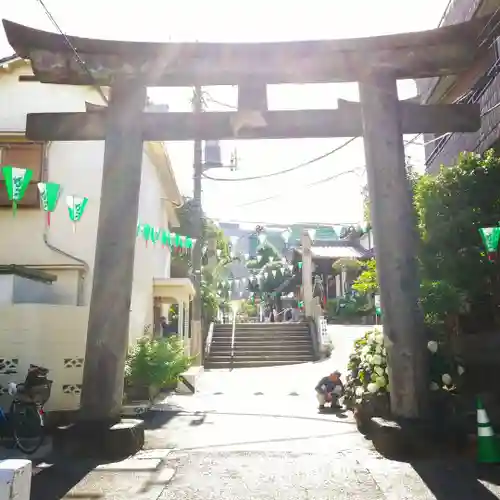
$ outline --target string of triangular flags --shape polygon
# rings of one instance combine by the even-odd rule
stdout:
[[[33,170],[10,166],[3,166],[2,173],[5,181],[5,185],[9,199],[12,203],[13,216],[16,215],[19,202],[23,199],[33,176]],[[40,195],[41,208],[45,211],[47,224],[50,227],[51,215],[55,210],[57,206],[61,192],[61,185],[56,183],[48,182],[39,182],[37,185]],[[66,200],[69,217],[73,223],[74,231],[76,228],[76,224],[82,217],[88,202],[88,198],[74,195],[67,195]]]
[[[17,212],[18,204],[24,197],[33,176],[33,170],[10,166],[3,166],[2,171],[9,200],[12,202],[13,215],[15,216]],[[155,227],[148,224],[138,224],[137,236],[142,235],[146,242],[150,241],[155,245],[159,240],[163,247],[167,246],[187,251],[193,248],[196,240],[190,237],[176,234],[164,229]],[[51,215],[57,208],[62,190],[61,184],[51,182],[38,182],[37,185],[40,195],[40,204],[46,215],[46,223],[50,227],[51,219]],[[81,219],[84,213],[88,203],[88,198],[75,195],[68,195],[65,199],[68,209],[68,215],[73,224],[73,230],[76,231],[76,225]]]
[[[163,228],[147,224],[138,223],[137,228],[137,237],[141,236],[144,240],[147,247],[150,242],[154,245],[160,243],[164,248],[167,247],[173,248],[180,252],[185,252],[192,251],[197,240],[188,236],[180,235]]]

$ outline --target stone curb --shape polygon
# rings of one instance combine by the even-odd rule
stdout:
[[[446,430],[438,429],[427,423],[413,422],[400,423],[378,417],[372,417],[366,424],[367,436],[379,453],[389,458],[419,458],[447,454],[462,454],[467,448],[467,439],[451,426]]]

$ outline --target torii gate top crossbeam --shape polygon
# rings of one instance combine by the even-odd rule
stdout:
[[[117,78],[138,77],[148,86],[236,85],[252,80],[270,84],[299,83],[320,83],[357,81],[372,70],[386,69],[399,79],[434,77],[459,73],[488,51],[490,43],[498,34],[500,15],[500,11],[491,19],[478,18],[468,22],[427,31],[363,38],[310,41],[260,43],[157,43],[110,41],[72,37],[68,37],[87,66],[86,70],[79,65],[63,36],[34,29],[5,20],[3,22],[9,42],[19,56],[31,60],[35,78],[42,82],[81,85],[91,84],[110,85]],[[486,22],[490,29],[484,29]]]

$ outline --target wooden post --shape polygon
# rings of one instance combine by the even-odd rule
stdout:
[[[381,301],[384,317],[384,331],[388,352],[388,361],[390,366],[391,410],[395,416],[412,419],[425,417],[427,410],[428,376],[423,318],[418,305],[419,288],[418,267],[416,255],[418,240],[412,195],[406,173],[404,149],[396,78],[389,73],[377,73],[371,75],[359,83],[364,135],[364,142],[371,210],[374,233],[378,276],[381,294]]]
[[[81,419],[88,422],[109,422],[120,418],[123,394],[124,367],[129,337],[129,320],[134,264],[143,148],[141,116],[146,102],[146,88],[139,82],[118,80],[111,89],[111,95],[107,111],[107,122],[101,197],[88,327],[81,404]]]

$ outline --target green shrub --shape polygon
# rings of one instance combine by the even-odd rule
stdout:
[[[339,320],[344,320],[348,321],[358,319],[361,317],[374,314],[374,308],[370,304],[367,297],[363,295],[355,295],[357,296],[348,295],[348,296],[335,299],[331,299],[327,301],[327,313],[329,318],[336,318]]]
[[[192,359],[184,354],[184,346],[181,340],[176,336],[159,339],[155,338],[143,337],[137,341],[137,344],[131,348],[127,357],[125,371],[125,377],[126,385],[131,386],[142,386],[158,388],[168,385],[178,380],[179,375],[188,369],[192,362]]]
[[[464,153],[459,156],[455,166],[443,167],[438,175],[424,175],[415,183],[414,199],[418,217],[421,238],[418,251],[423,276],[426,280],[447,282],[465,294],[468,302],[467,319],[464,323],[465,329],[472,333],[500,325],[500,261],[492,264],[488,258],[478,230],[482,227],[496,226],[500,218],[500,199],[498,187],[500,182],[500,159],[493,150],[480,155],[473,153]]]
[[[442,329],[447,319],[452,317],[456,317],[465,308],[465,298],[462,292],[452,285],[445,281],[424,281],[420,287],[420,302],[424,315],[426,324],[431,327],[437,329]]]

